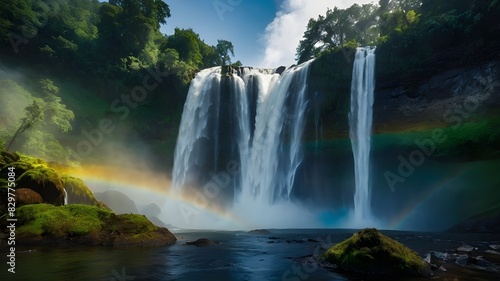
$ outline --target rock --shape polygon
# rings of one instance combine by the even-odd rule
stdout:
[[[254,234],[270,234],[272,233],[268,230],[264,229],[254,229],[256,230],[252,230],[247,233]]]
[[[176,243],[176,238],[168,229],[155,226],[145,216],[134,214],[117,215],[108,210],[101,209],[95,206],[75,204],[56,207],[50,204],[38,204],[36,205],[26,205],[17,209],[19,218],[18,223],[16,244],[45,245],[76,245],[99,246],[114,246],[118,247],[129,246],[155,246],[170,245]]]
[[[114,211],[115,213],[120,214],[135,213],[139,213],[137,208],[135,202],[123,193],[115,190],[108,190],[101,193],[96,193],[94,194],[97,199],[101,201]]]
[[[286,67],[285,66],[281,66],[277,68],[276,67],[275,73],[279,74],[280,76],[286,69]]]
[[[61,178],[68,196],[68,204],[78,204],[93,205],[97,205],[97,200],[92,192],[82,180],[78,178],[70,176],[65,176]]]
[[[464,266],[467,265],[469,256],[467,255],[461,255],[457,257],[455,261],[456,264]]]
[[[25,188],[19,188],[15,190],[16,206],[17,207],[30,204],[39,204],[43,203],[43,198],[38,193],[31,189]]]
[[[485,252],[490,254],[499,255],[500,255],[500,252],[492,250],[486,250]]]
[[[158,217],[161,213],[161,209],[158,205],[154,203],[151,203],[141,208],[141,213],[151,217]]]
[[[217,244],[222,244],[219,242],[215,242],[208,240],[210,239],[205,238],[201,238],[194,241],[189,241],[184,244],[188,245],[203,246],[205,246]]]
[[[33,190],[39,194],[43,198],[43,202],[59,206],[64,204],[64,186],[62,181],[58,174],[54,170],[50,168],[42,167],[35,167],[24,172],[17,180],[17,186],[21,188],[28,188]]]
[[[500,245],[489,245],[489,247],[495,250],[500,250]]]
[[[463,244],[463,245],[457,248],[457,251],[462,252],[470,252],[474,250],[474,247],[471,246],[467,244]]]
[[[431,254],[429,253],[427,253],[425,259],[424,257],[424,261],[425,261],[430,264],[431,262]]]
[[[447,254],[449,253],[437,252],[433,252],[433,255],[437,258],[443,260],[447,260],[449,255]]]
[[[342,270],[369,276],[428,276],[432,275],[429,264],[427,263],[413,251],[397,241],[390,238],[382,234],[373,228],[367,228],[356,233],[351,237],[336,245],[330,248],[322,255],[320,259],[336,265]]]
[[[473,233],[500,233],[500,206],[480,213],[469,218],[459,223],[448,230],[450,232]]]
[[[448,271],[442,266],[441,266],[437,269],[444,272]]]
[[[481,256],[477,256],[477,257],[472,258],[471,263],[477,265],[481,267],[491,267],[492,265],[493,264],[487,261]]]

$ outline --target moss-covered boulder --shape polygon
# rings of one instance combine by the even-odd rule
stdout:
[[[168,229],[155,226],[145,216],[132,214],[122,215],[116,215],[110,211],[93,206],[76,204],[61,206],[55,206],[48,204],[39,204],[37,205],[26,205],[17,209],[18,226],[17,231],[17,241],[22,244],[73,245],[128,246],[152,246],[169,245],[175,243],[176,238]]]
[[[29,188],[35,191],[40,194],[45,202],[51,204],[59,206],[64,204],[64,186],[62,181],[58,173],[56,173],[53,169],[44,167],[38,167],[25,171],[17,180],[17,188]]]
[[[97,200],[91,190],[87,186],[81,179],[70,176],[63,176],[62,178],[63,184],[68,196],[68,204],[80,204],[93,205],[97,205]]]
[[[16,206],[19,207],[24,205],[35,204],[39,204],[43,203],[43,198],[35,191],[31,189],[27,188],[19,188],[15,190]]]
[[[337,269],[362,275],[384,277],[391,276],[430,276],[432,273],[428,264],[413,251],[402,244],[382,234],[373,228],[367,228],[356,233],[351,237],[336,245],[327,250],[321,257],[322,260],[337,265]]]

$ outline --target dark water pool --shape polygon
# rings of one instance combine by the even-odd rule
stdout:
[[[188,231],[175,233],[178,239],[177,244],[168,247],[148,248],[125,248],[119,249],[100,247],[27,247],[18,248],[15,274],[8,273],[4,261],[0,275],[0,280],[44,280],[51,281],[102,280],[111,281],[134,280],[285,280],[289,281],[312,280],[362,280],[356,277],[332,272],[309,262],[311,257],[323,252],[322,247],[337,243],[353,234],[353,230],[329,230],[271,230],[271,234],[250,234],[246,232],[230,231]],[[454,234],[384,231],[384,233],[402,242],[423,256],[430,251],[451,252],[465,242],[477,248],[477,253],[488,250],[490,244],[499,244],[499,238],[491,235],[464,235]],[[500,280],[500,274],[475,268],[465,267],[451,263],[444,265],[448,271],[435,271],[436,275],[431,280]],[[222,244],[202,247],[183,245],[187,241],[199,238],[207,238]],[[407,279],[411,280],[428,280],[430,279]],[[497,265],[499,261],[493,260]]]

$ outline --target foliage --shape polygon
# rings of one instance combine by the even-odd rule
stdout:
[[[230,62],[229,57],[234,51],[229,41],[216,52],[216,46],[207,45],[193,30],[176,29],[175,34],[165,35],[160,33],[160,25],[166,24],[171,14],[168,4],[161,0],[113,0],[108,2],[93,0],[21,0],[13,2],[5,1],[0,8],[0,59],[7,68],[30,69],[22,72],[26,77],[13,75],[10,81],[0,81],[0,93],[4,102],[6,96],[20,98],[0,105],[0,136],[8,143],[16,131],[21,128],[10,149],[18,150],[48,159],[63,161],[68,152],[61,144],[63,138],[65,147],[75,148],[73,141],[86,124],[98,122],[105,117],[117,117],[110,110],[110,103],[147,81],[152,85],[148,92],[148,99],[140,104],[142,111],[155,111],[150,116],[164,115],[167,111],[177,115],[182,109],[187,89],[196,72],[202,69]],[[132,117],[127,122],[137,128],[139,135],[170,134],[170,129],[159,130],[164,118],[145,120],[149,127],[155,127],[154,132],[148,131]],[[49,78],[63,91],[56,93],[48,87],[43,91],[33,84],[41,78]],[[31,109],[32,115],[23,117],[23,108]],[[156,77],[160,70],[168,73],[168,77]],[[68,130],[75,126],[73,133],[67,135],[59,134]],[[70,126],[72,118],[68,108],[76,115]],[[36,114],[40,108],[47,109],[41,114]],[[144,80],[153,73],[154,79]],[[45,105],[54,105],[50,111]],[[67,109],[63,107],[63,102],[69,105]],[[26,117],[24,125],[19,120]],[[134,117],[139,114],[129,114]]]
[[[217,55],[217,64],[222,66],[229,65],[231,64],[231,60],[230,55],[234,57],[234,49],[233,45],[230,41],[224,40],[218,40],[218,42],[215,48],[215,51]]]
[[[44,98],[32,98],[32,103],[24,108],[25,114],[20,120],[20,124],[16,131],[14,132],[6,149],[8,151],[19,136],[29,130],[34,131],[24,139],[24,146],[18,145],[18,147],[22,147],[26,151],[53,152],[46,155],[61,159],[64,155],[65,150],[61,147],[58,141],[53,136],[45,131],[50,130],[52,126],[63,132],[68,132],[72,127],[70,121],[74,119],[74,115],[72,111],[68,109],[59,96],[59,89],[50,79],[41,79],[39,82]],[[38,126],[40,125],[48,125],[46,126]],[[28,97],[31,95],[28,93]]]

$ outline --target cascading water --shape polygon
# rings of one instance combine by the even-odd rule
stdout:
[[[212,180],[214,175],[220,171],[224,171],[226,164],[230,161],[238,161],[239,171],[232,181],[234,203],[240,207],[244,205],[255,211],[256,204],[270,206],[279,202],[288,202],[293,187],[295,174],[302,160],[301,140],[308,101],[306,94],[308,72],[311,61],[301,65],[289,68],[280,75],[266,71],[246,68],[237,75],[233,73],[225,77],[220,67],[203,70],[192,81],[184,108],[174,158],[173,181],[174,190],[180,192],[190,187],[199,189]]]
[[[289,69],[283,73],[280,78],[270,82],[268,90],[259,92],[254,135],[249,157],[248,171],[243,178],[242,186],[244,198],[252,197],[257,201],[271,203],[281,199],[288,200],[293,186],[295,173],[301,161],[300,142],[303,130],[303,121],[307,102],[305,98],[309,63]]]
[[[68,195],[66,189],[62,189],[64,190],[64,205],[67,205],[68,203]]]
[[[354,218],[357,223],[367,222],[372,218],[371,214],[370,197],[370,186],[369,167],[371,131],[372,127],[372,107],[373,103],[375,58],[375,48],[369,47],[357,48],[352,75],[351,94],[351,107],[349,116],[350,130],[350,135],[354,159],[355,183],[354,206]]]

